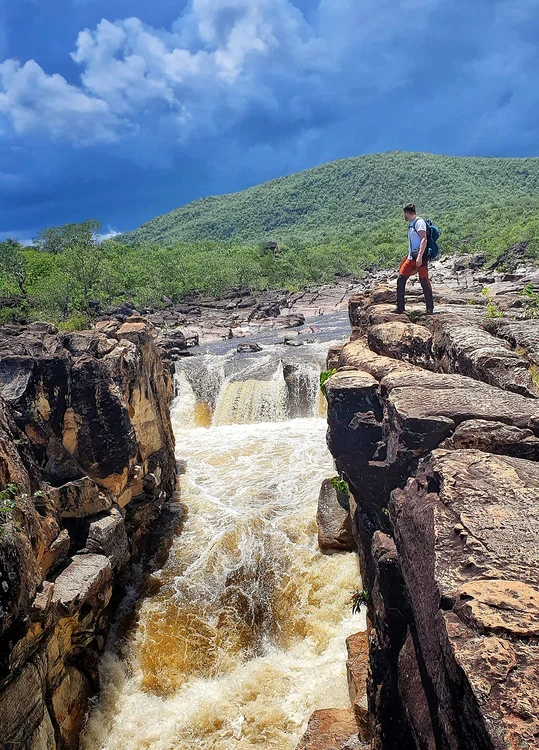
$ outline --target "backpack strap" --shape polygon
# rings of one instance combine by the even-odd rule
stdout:
[[[414,231],[416,231],[415,227],[419,217],[417,217],[410,223],[409,227]],[[412,253],[412,249],[411,238],[409,235],[409,255],[413,254]]]

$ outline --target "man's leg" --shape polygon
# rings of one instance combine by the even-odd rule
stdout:
[[[422,288],[424,295],[426,306],[427,313],[432,313],[434,309],[434,304],[432,286],[429,278],[428,269],[428,264],[424,264],[419,269],[419,277]]]
[[[405,312],[405,289],[408,278],[416,272],[416,263],[412,260],[405,259],[401,264],[399,270],[399,276],[397,282],[397,307],[395,312],[399,314]]]
[[[404,275],[400,274],[397,281],[397,306],[396,310],[399,314],[405,312],[405,289],[408,277]]]

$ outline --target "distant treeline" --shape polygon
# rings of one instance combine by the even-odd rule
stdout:
[[[0,242],[0,323],[44,319],[58,323],[64,330],[86,327],[101,307],[131,301],[138,307],[163,305],[166,297],[177,303],[190,291],[219,296],[224,290],[239,287],[297,290],[306,286],[332,281],[338,275],[360,275],[368,268],[394,266],[406,251],[406,227],[398,211],[396,218],[341,234],[336,226],[334,235],[314,240],[308,237],[290,237],[276,249],[267,242],[241,244],[215,241],[179,242],[164,246],[158,243],[143,241],[133,244],[113,238],[100,243],[99,222],[92,221],[44,230],[30,247],[24,247],[14,240]],[[433,217],[442,227],[441,249],[443,253],[481,251],[493,258],[517,242],[528,241],[527,256],[532,260],[539,260],[539,201],[528,200],[464,209]]]

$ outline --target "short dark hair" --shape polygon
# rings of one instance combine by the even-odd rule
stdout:
[[[416,208],[415,204],[411,203],[409,203],[404,206],[403,211],[406,213],[416,213]]]

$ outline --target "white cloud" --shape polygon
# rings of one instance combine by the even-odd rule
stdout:
[[[50,75],[32,60],[23,64],[9,60],[0,65],[0,134],[8,122],[17,134],[39,133],[80,146],[113,143],[116,153],[149,163],[167,163],[180,145],[214,135],[225,136],[244,120],[252,139],[261,145],[288,128],[296,129],[296,144],[321,121],[363,114],[373,121],[372,104],[386,99],[385,117],[392,110],[387,98],[397,91],[405,99],[406,89],[422,91],[422,77],[429,74],[429,58],[446,33],[465,44],[461,29],[467,25],[458,14],[479,13],[482,32],[460,62],[459,53],[437,72],[441,81],[416,97],[410,95],[409,112],[423,118],[426,98],[441,105],[428,115],[434,127],[447,118],[447,110],[457,102],[461,112],[496,108],[496,101],[509,102],[512,115],[508,121],[502,104],[490,130],[510,121],[515,128],[523,117],[521,105],[537,98],[531,72],[538,66],[535,38],[526,39],[526,29],[538,14],[535,0],[520,0],[512,4],[493,2],[493,12],[458,5],[449,12],[443,0],[320,0],[306,19],[291,0],[191,0],[186,12],[167,30],[152,28],[135,17],[112,22],[104,18],[95,28],[80,31],[72,57],[81,70],[79,86],[56,74]],[[467,140],[480,137],[478,131],[466,125]],[[475,119],[482,129],[485,125],[479,114]],[[383,121],[375,126],[383,133],[386,129]],[[442,13],[450,31],[437,18]]]
[[[297,8],[288,0],[192,0],[189,11],[176,22],[170,32],[154,29],[135,17],[113,22],[103,19],[94,30],[85,29],[79,34],[72,58],[82,69],[80,86],[72,85],[59,75],[49,75],[33,60],[23,64],[9,60],[0,65],[0,113],[9,120],[17,133],[44,132],[56,139],[64,138],[79,145],[115,141],[123,135],[136,133],[148,121],[152,121],[152,129],[175,131],[178,141],[206,130],[210,133],[242,115],[251,102],[274,110],[280,94],[271,87],[281,77],[291,79],[302,86],[324,69],[329,70],[335,65],[325,43],[306,22]],[[125,127],[128,122],[134,127],[130,132]],[[194,43],[187,46],[187,37]]]
[[[117,231],[113,229],[109,229],[109,231],[105,233],[100,233],[99,236],[99,242],[102,242],[106,240],[111,239],[121,234]]]
[[[22,135],[33,132],[46,132],[54,139],[63,138],[84,145],[98,141],[109,142],[116,140],[120,122],[116,116],[112,114],[105,100],[92,97],[79,88],[71,85],[59,74],[47,75],[35,61],[29,61],[22,66],[17,61],[8,60],[0,64],[0,113],[10,120],[17,134]]]

